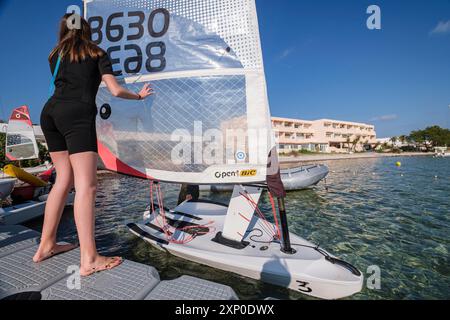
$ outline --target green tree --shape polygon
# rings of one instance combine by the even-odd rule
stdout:
[[[450,146],[450,130],[442,128],[438,126],[431,126],[423,130],[411,131],[410,138],[414,141],[418,143],[424,143],[428,141],[431,145],[435,147],[440,146]]]
[[[352,151],[350,150],[351,146],[351,140],[350,136],[347,136],[346,140],[346,144],[348,152]]]
[[[356,136],[351,143],[352,145],[351,144],[351,149],[352,151],[356,151],[356,147],[360,141],[361,140],[361,136]]]
[[[392,143],[392,146],[395,146],[396,142],[397,142],[398,138],[394,136],[395,137],[390,138],[390,142]]]

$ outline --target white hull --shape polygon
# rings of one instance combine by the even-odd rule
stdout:
[[[25,168],[23,169],[30,174],[37,175],[46,171],[52,168],[54,166],[51,164],[43,164],[35,167]]]
[[[46,195],[39,197],[39,200],[35,201],[27,201],[23,203],[2,208],[0,208],[0,224],[5,225],[12,225],[21,224],[35,219],[44,215],[46,202],[48,195]],[[69,194],[66,202],[66,206],[72,204],[74,199],[74,192],[70,193]]]
[[[0,200],[4,200],[5,199],[10,195],[14,188],[17,179],[13,178],[9,179],[10,178],[3,178],[5,179],[0,179]]]
[[[128,226],[133,233],[158,248],[166,250],[176,256],[216,268],[284,287],[312,296],[325,299],[338,299],[352,295],[362,290],[363,276],[348,264],[333,263],[326,259],[325,255],[316,250],[314,245],[291,233],[291,241],[296,252],[295,254],[286,254],[281,251],[280,242],[270,242],[272,237],[267,234],[260,235],[260,230],[268,229],[262,220],[254,216],[250,225],[249,231],[245,235],[244,240],[249,244],[244,248],[238,249],[213,241],[218,231],[222,231],[227,209],[227,207],[207,202],[187,202],[177,207],[175,211],[167,214],[167,218],[183,223],[192,223],[203,225],[213,221],[214,232],[204,235],[195,237],[191,242],[184,244],[179,244],[167,242],[167,237],[158,226],[156,215],[147,213],[148,218],[142,224],[129,224]],[[180,237],[184,232],[178,231],[174,234]],[[260,243],[264,240],[268,243]]]

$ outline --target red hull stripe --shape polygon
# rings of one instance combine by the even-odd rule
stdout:
[[[99,155],[103,162],[107,170],[113,171],[145,179],[154,180],[153,178],[137,170],[126,164],[117,158],[108,148],[98,141],[98,147]]]
[[[9,160],[13,161],[17,161],[18,160],[9,154],[6,154],[6,156]]]

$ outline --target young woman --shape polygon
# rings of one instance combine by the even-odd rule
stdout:
[[[76,245],[60,245],[56,243],[57,230],[68,193],[75,185],[74,215],[78,234],[81,257],[80,274],[84,277],[96,272],[113,268],[123,262],[120,257],[107,258],[98,254],[95,241],[95,220],[94,213],[97,183],[96,177],[97,167],[97,145],[95,121],[97,113],[95,101],[100,83],[103,81],[113,96],[128,99],[141,100],[153,94],[150,86],[146,84],[139,93],[134,93],[120,86],[114,77],[111,63],[106,53],[91,41],[91,30],[89,24],[81,17],[81,29],[72,29],[68,27],[67,20],[71,15],[67,13],[62,19],[60,25],[59,42],[50,54],[49,58],[50,68],[53,74],[56,68],[58,57],[62,58],[55,81],[55,92],[43,108],[41,115],[41,125],[57,175],[56,182],[49,195],[45,210],[45,215],[40,246],[32,260],[37,263],[63,252],[73,249]]]

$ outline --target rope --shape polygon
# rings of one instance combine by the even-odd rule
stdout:
[[[164,197],[159,183],[158,182],[154,188],[155,181],[150,181],[150,187],[151,213],[157,216],[153,220],[163,232],[166,238],[169,243],[180,244],[186,244],[192,241],[198,236],[207,235],[207,234],[215,232],[216,229],[213,227],[214,221],[210,221],[207,223],[202,225],[198,225],[186,226],[181,228],[177,228],[170,225],[167,221],[166,214],[164,208]],[[156,215],[155,211],[154,200],[156,194],[156,200],[159,207],[159,214]],[[194,231],[192,235],[186,231],[194,230],[195,229],[206,229],[209,231]],[[181,239],[175,239],[177,232],[181,232]],[[157,218],[161,217],[161,219]]]
[[[255,211],[264,224],[267,229],[265,231],[273,237],[277,237],[277,232],[278,231],[274,230],[274,226],[269,222],[268,222],[266,218],[259,208],[256,202],[254,201],[249,193],[245,191],[247,193],[244,193],[240,192],[240,195],[247,199],[247,200],[253,207]]]
[[[273,214],[276,226],[277,235],[276,233],[277,239],[281,239],[281,233],[279,224],[276,209],[274,199],[272,194],[270,193],[272,192],[268,192]]]

